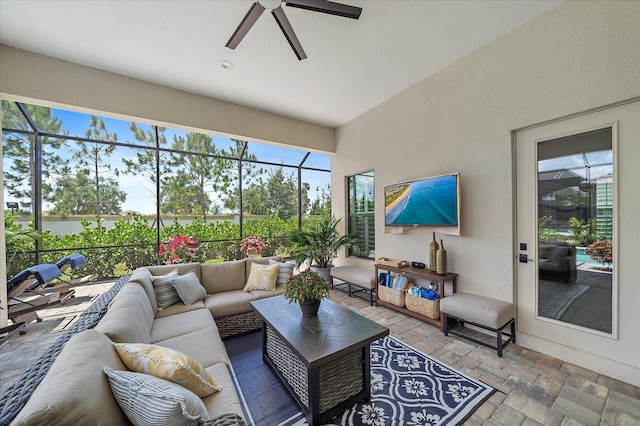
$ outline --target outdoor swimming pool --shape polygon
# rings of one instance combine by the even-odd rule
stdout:
[[[576,251],[576,261],[577,265],[579,265],[583,263],[595,266],[603,266],[601,263],[594,260],[588,255],[584,253],[584,248],[578,248],[577,246]]]

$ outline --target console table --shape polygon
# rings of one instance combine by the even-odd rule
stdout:
[[[456,293],[457,289],[457,278],[458,274],[454,273],[439,274],[425,268],[417,268],[409,266],[401,267],[397,267],[378,264],[375,264],[375,276],[377,282],[379,275],[379,270],[386,271],[392,273],[404,275],[409,278],[419,278],[437,282],[439,285],[438,291],[442,299],[446,296],[445,283],[452,282],[452,293]],[[439,319],[433,319],[407,309],[384,301],[378,298],[378,293],[376,290],[376,307],[381,305],[420,319],[424,321],[438,326],[444,332],[443,321],[443,316],[441,312]]]

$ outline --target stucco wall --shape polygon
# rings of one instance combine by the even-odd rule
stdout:
[[[383,186],[397,182],[451,172],[460,172],[462,188],[461,236],[443,236],[449,256],[449,270],[459,273],[458,289],[514,302],[514,224],[512,153],[512,130],[640,96],[640,2],[566,2],[369,111],[336,130],[336,155],[332,165],[333,210],[338,215],[346,215],[344,177],[366,170],[375,170],[376,222],[376,255],[426,262],[431,231],[423,228],[412,229],[403,234],[384,233],[384,207]],[[637,244],[623,247],[621,255],[637,264],[639,249]],[[621,287],[620,297],[638,297],[638,292],[627,285]],[[636,337],[626,345],[640,361],[640,349]],[[535,342],[541,348],[562,356],[562,350],[544,342]],[[639,232],[638,220],[627,222],[629,227],[620,232]],[[622,316],[637,323],[638,316],[632,312],[621,312]],[[636,206],[640,204],[636,190],[620,196],[636,198]],[[588,354],[578,354],[583,365],[590,363]],[[625,376],[625,365],[610,374]],[[368,264],[341,258],[342,263]],[[630,370],[638,375],[640,364]],[[620,280],[635,279],[629,275]],[[640,274],[636,265],[635,278]]]
[[[180,127],[187,130],[214,133],[227,136],[294,146],[330,153],[334,151],[334,129],[191,93],[46,56],[0,44],[0,95],[5,99],[16,100],[83,112],[106,115],[127,120],[132,120],[170,127]]]

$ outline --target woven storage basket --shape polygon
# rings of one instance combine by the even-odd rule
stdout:
[[[435,301],[420,297],[415,296],[409,293],[407,293],[405,298],[406,308],[410,311],[418,313],[432,319],[439,319],[440,315],[439,300]]]
[[[401,307],[405,307],[405,298],[406,290],[395,290],[395,289],[380,285],[378,285],[378,298],[383,301]]]

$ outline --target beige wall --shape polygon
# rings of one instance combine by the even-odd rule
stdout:
[[[335,150],[333,129],[230,103],[139,80],[14,48],[6,45],[0,45],[0,96],[5,99],[17,100],[83,112],[93,113],[171,127],[179,127],[188,130],[207,132],[259,141],[296,146],[316,151],[331,152]]]
[[[511,135],[513,130],[635,97],[640,95],[640,2],[566,2],[369,111],[336,130],[336,155],[332,163],[333,210],[340,217],[346,214],[344,176],[375,169],[376,199],[376,255],[426,262],[431,232],[427,228],[412,229],[403,234],[384,233],[383,186],[397,182],[451,172],[460,172],[462,187],[461,236],[444,236],[450,270],[460,274],[458,285],[461,290],[514,302],[514,210]],[[601,371],[606,368],[608,373],[626,381],[632,373],[640,386],[640,347],[637,334],[621,336],[638,361],[631,369],[624,365],[602,366],[611,362],[582,353],[575,353],[548,342],[522,336],[519,341]],[[635,273],[620,277],[620,298],[633,297],[638,304],[639,248],[637,244],[621,248],[626,260],[635,263]],[[635,206],[640,205],[636,184],[621,183],[622,197],[635,197]],[[639,233],[640,225],[636,217],[623,232]],[[638,323],[638,314],[627,310],[620,317]],[[343,263],[371,264],[342,258]]]

